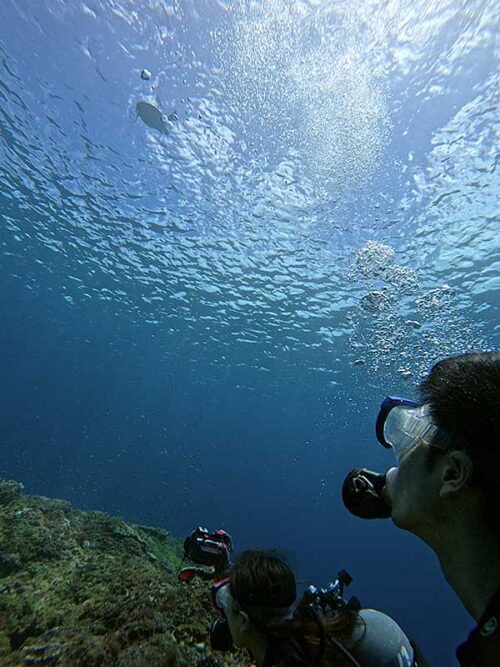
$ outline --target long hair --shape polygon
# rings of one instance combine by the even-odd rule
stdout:
[[[348,649],[353,630],[360,621],[356,612],[347,609],[339,613],[332,619],[325,619],[302,599],[299,603],[293,619],[274,618],[267,613],[268,609],[292,607],[296,597],[296,582],[293,572],[283,559],[274,551],[248,550],[240,555],[230,573],[230,585],[231,593],[237,609],[247,613],[252,623],[265,637],[268,642],[272,664],[279,664],[282,660],[286,664],[308,667],[325,667],[333,664],[337,667],[349,667],[353,664],[345,656],[335,642]]]

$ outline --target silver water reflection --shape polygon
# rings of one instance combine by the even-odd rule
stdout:
[[[86,300],[106,300],[173,334],[190,321],[198,346],[257,345],[267,358],[298,349],[297,363],[318,368],[305,352],[321,346],[340,363],[415,377],[441,354],[497,342],[500,255],[497,210],[499,141],[494,129],[498,111],[497,2],[476,2],[269,0],[261,2],[219,0],[43,2],[34,7],[7,0],[0,6],[0,182],[3,251],[33,258],[21,280],[33,288],[49,278],[53,257],[64,255],[67,277],[58,288],[70,305]],[[333,362],[320,367],[326,374],[333,372]],[[152,77],[140,78],[144,67]]]

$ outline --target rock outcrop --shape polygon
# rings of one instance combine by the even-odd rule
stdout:
[[[0,480],[0,664],[4,667],[18,667],[24,665],[45,665],[61,667],[248,667],[250,660],[241,652],[226,656],[211,654],[208,644],[208,630],[215,616],[210,600],[209,584],[198,579],[186,584],[176,579],[182,557],[182,543],[162,529],[129,524],[122,520],[99,512],[77,512],[68,502],[23,494],[22,485],[12,481]]]

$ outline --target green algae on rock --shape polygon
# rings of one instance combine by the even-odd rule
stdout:
[[[159,528],[133,525],[101,512],[79,512],[66,501],[23,495],[21,483],[0,479],[0,664],[4,667],[18,667],[22,665],[45,665],[61,667],[247,667],[250,662],[244,651],[228,655],[212,655],[208,647],[208,631],[214,616],[207,583],[196,579],[188,584],[178,582],[177,575],[182,559],[182,542]]]

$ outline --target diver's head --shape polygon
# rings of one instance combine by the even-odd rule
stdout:
[[[479,525],[492,525],[500,536],[500,522],[495,508],[498,502],[498,486],[500,478],[500,353],[475,353],[451,357],[438,362],[420,385],[420,404],[402,399],[387,398],[382,404],[377,423],[377,437],[382,444],[393,449],[396,455],[397,467],[391,468],[386,475],[385,496],[391,506],[391,517],[398,526],[416,533],[429,541],[435,541],[438,534],[443,536],[458,523],[473,519]]]
[[[500,478],[500,351],[463,354],[447,358],[437,363],[420,386],[420,394],[422,401],[430,405],[430,411],[437,426],[451,436],[452,450],[457,455],[460,451],[472,465],[472,471],[468,476],[462,471],[462,484],[457,490],[472,489],[474,493],[479,493],[484,507],[486,521],[492,526],[500,538],[500,516],[497,510]],[[430,470],[440,460],[439,451],[428,453],[427,464]],[[467,460],[460,464],[467,468]]]
[[[351,513],[362,518],[385,518],[390,516],[399,527],[413,531],[426,539],[426,534],[437,535],[436,526],[440,523],[440,534],[453,529],[454,523],[474,520],[476,525],[482,525],[500,535],[500,514],[496,511],[500,476],[500,352],[465,354],[447,358],[437,363],[420,385],[420,402],[389,396],[382,403],[376,424],[377,439],[385,447],[393,450],[396,465],[384,475],[364,469],[353,469],[346,477],[342,491],[344,503]]]
[[[436,519],[434,515],[435,511],[439,513],[438,502],[442,479],[440,470],[430,470],[427,464],[429,456],[438,457],[438,452],[443,453],[449,451],[452,445],[452,439],[448,434],[437,427],[432,418],[429,404],[421,405],[414,401],[397,397],[387,397],[382,403],[376,424],[376,432],[378,440],[384,447],[392,449],[398,465],[389,469],[386,474],[383,495],[391,509],[391,518],[399,527],[421,533],[421,524],[434,524]]]
[[[260,550],[247,550],[240,555],[231,569],[228,579],[221,582],[214,589],[215,604],[223,614],[234,646],[249,649],[256,657],[265,655],[268,645],[268,635],[274,626],[282,624],[288,617],[296,596],[296,584],[294,574],[285,562],[272,552]]]

